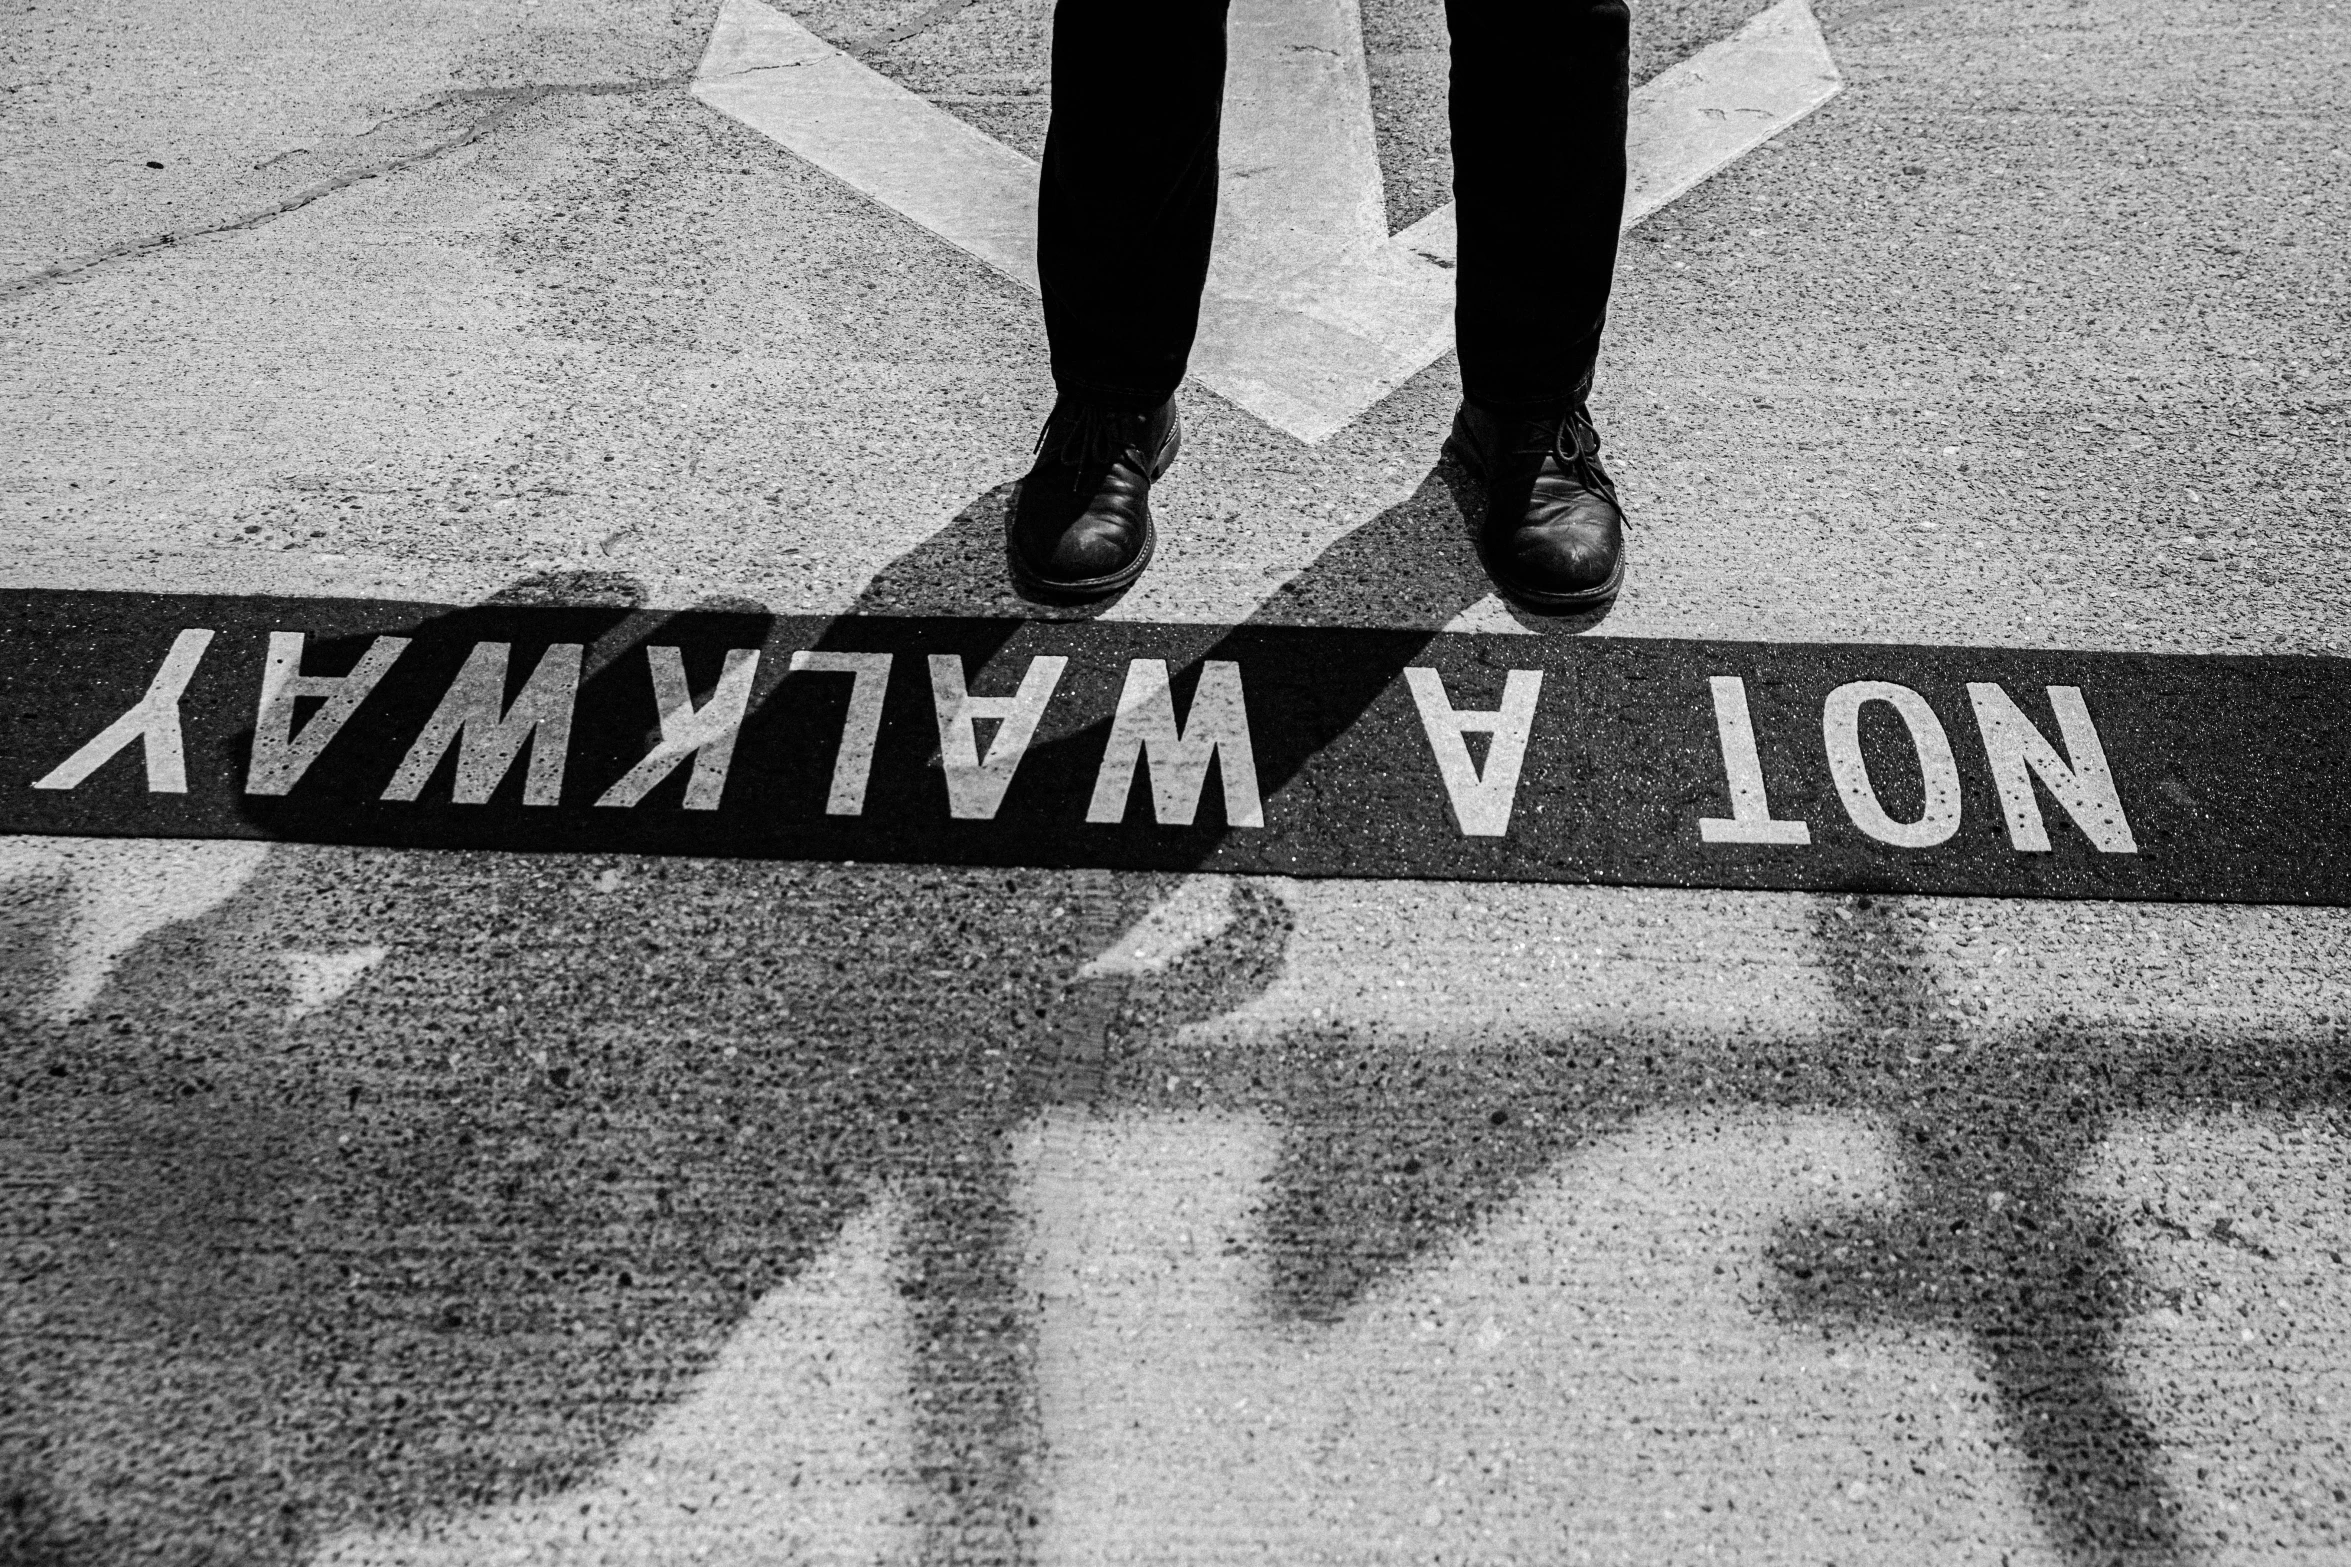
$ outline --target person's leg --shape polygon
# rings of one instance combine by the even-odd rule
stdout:
[[[1039,213],[1039,271],[1054,378],[1060,391],[1129,412],[1149,412],[1170,398],[1184,374],[1209,259],[1217,199],[1217,145],[1225,61],[1226,0],[1058,0],[1052,40],[1052,111],[1043,159]]]
[[[1025,593],[1049,599],[1097,599],[1125,589],[1149,563],[1155,544],[1148,490],[1175,457],[1181,434],[1174,399],[1195,334],[1216,212],[1217,143],[1225,58],[1225,0],[1057,0],[1053,39],[1053,107],[1041,173],[1038,249],[1045,322],[1058,398],[1006,525],[1012,579]]]
[[[1458,233],[1457,336],[1465,395],[1496,414],[1556,414],[1581,401],[1590,384],[1610,292],[1624,198],[1629,16],[1624,0],[1447,0],[1452,56],[1450,104]]]
[[[1498,589],[1522,606],[1556,614],[1595,610],[1613,603],[1623,578],[1623,517],[1586,409],[1613,272],[1624,195],[1629,13],[1621,0],[1446,0],[1452,43],[1451,109],[1458,233],[1457,340],[1465,399],[1448,446],[1484,487],[1477,541],[1481,560]]]

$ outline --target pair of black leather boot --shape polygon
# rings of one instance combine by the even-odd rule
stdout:
[[[1599,437],[1581,403],[1556,418],[1501,417],[1464,402],[1445,448],[1484,492],[1474,538],[1482,564],[1501,595],[1522,607],[1552,616],[1601,609],[1614,602],[1623,578],[1623,518],[1613,483],[1599,462]],[[1173,398],[1149,413],[1119,413],[1067,397],[1059,400],[1040,437],[1035,462],[1020,484],[1006,530],[1014,583],[1033,598],[1076,603],[1109,596],[1134,583],[1156,548],[1148,491],[1175,458],[1180,445],[1180,419]]]

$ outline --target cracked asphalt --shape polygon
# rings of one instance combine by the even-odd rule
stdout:
[[[0,1221],[9,1381],[0,1398],[0,1558],[19,1562],[1238,1561],[2331,1562],[2351,1559],[2351,927],[2340,910],[1378,883],[91,840],[0,840]],[[8,9],[0,113],[1,585],[951,615],[1026,612],[997,579],[991,530],[1049,397],[1033,300],[688,95],[714,7],[582,1],[41,4]],[[1634,515],[1635,580],[1601,634],[2290,654],[2349,652],[2351,13],[2325,0],[1820,4],[1846,93],[1628,235],[1597,412]],[[1449,357],[1313,449],[1200,392],[1135,618],[1439,627],[1484,596],[1432,460],[1457,388]],[[865,61],[1025,152],[1043,135],[1043,7],[857,0],[795,13]],[[1442,14],[1423,0],[1366,0],[1364,22],[1391,226],[1443,199]],[[1637,5],[1637,79],[1729,33],[1744,4]]]

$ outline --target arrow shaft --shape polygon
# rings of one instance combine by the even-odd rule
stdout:
[[[1381,245],[1389,238],[1357,0],[1234,0],[1229,16],[1216,241],[1209,286],[1232,297],[1261,298],[1282,280],[1355,249]]]
[[[1315,0],[1292,14],[1276,0],[1235,0],[1216,252],[1190,363],[1191,377],[1305,443],[1323,440],[1431,363],[1453,342],[1453,286],[1460,248],[1452,203],[1386,239],[1355,0]],[[694,87],[696,94],[1025,286],[1036,288],[1036,165],[857,62],[758,0],[726,0]],[[1637,222],[1829,100],[1842,84],[1806,0],[1780,0],[1735,35],[1666,72],[1630,96],[1625,227]]]

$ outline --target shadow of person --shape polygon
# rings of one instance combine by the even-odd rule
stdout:
[[[2022,1128],[2043,1153],[1953,1165],[1903,1152],[1907,1217],[1869,1244],[1904,1259],[1894,1304],[1818,1234],[1789,1232],[1780,1255],[1823,1282],[1785,1295],[1790,1316],[1902,1312],[1956,1322],[1994,1346],[2006,1418],[2027,1428],[2053,1536],[2082,1563],[2118,1539],[2158,1562],[2184,1558],[2146,1438],[2091,1440],[2090,1427],[2128,1410],[2115,1370],[2123,1265],[2067,1184],[2091,1130],[2121,1115],[2215,1104],[2340,1105],[2322,1047],[2194,1044],[2204,1072],[2099,1073],[2130,1041],[2088,1029],[1913,1067],[1899,1045],[1943,1025],[1900,940],[1858,955],[1827,920],[1821,938],[1849,976],[1839,1016],[1802,1041],[1718,1040],[1635,1026],[1525,1028],[1436,1057],[1374,1029],[1295,1028],[1239,1057],[1186,1031],[1263,993],[1282,971],[1291,917],[1274,891],[1243,883],[1229,924],[1156,976],[1114,975],[1091,964],[1175,885],[1175,874],[530,853],[283,849],[221,910],[142,944],[80,1020],[8,1017],[10,1223],[30,1236],[15,1385],[0,1427],[8,1560],[288,1563],[347,1530],[393,1530],[577,1484],[691,1386],[761,1294],[803,1273],[883,1191],[900,1201],[925,1555],[1019,1557],[1038,1483],[1031,1307],[1023,1293],[1013,1135],[1066,1106],[1114,1115],[1161,1106],[1169,1076],[1200,1084],[1205,1105],[1264,1113],[1284,1140],[1262,1213],[1278,1310],[1322,1323],[1476,1226],[1564,1154],[1662,1108],[1822,1107],[2005,1150]],[[1421,639],[1483,594],[1445,475],[1433,470],[1409,499],[1340,542],[1245,626],[1199,634],[1189,669],[1270,625],[1355,619],[1375,569]],[[645,686],[639,648],[686,615],[754,647],[774,636],[773,617],[744,602],[651,614],[626,579],[547,577],[422,629],[446,641],[491,637],[529,608],[589,647],[582,702]],[[874,579],[856,613],[967,615],[1002,572],[998,490]],[[1264,748],[1268,795],[1377,696],[1379,682],[1341,669],[1311,730]],[[290,1005],[290,956],[379,953],[344,1000],[307,1012]],[[1981,1209],[1991,1182],[2036,1183],[2035,1230],[1955,1237],[1939,1216]],[[1096,708],[1041,745],[1081,768],[1099,758],[1107,715]],[[254,820],[293,839],[313,836],[294,806],[256,803]],[[1227,833],[1211,823],[1195,841],[1202,864]],[[1006,618],[988,633],[1009,648],[1025,622]]]
[[[946,616],[1006,618],[1016,620],[1082,620],[1096,617],[1118,601],[1116,596],[1087,605],[1041,605],[1023,599],[1008,579],[1004,533],[1007,511],[1018,491],[1018,479],[992,487],[955,515],[947,525],[883,567],[861,591],[850,613],[859,616]]]
[[[1890,1126],[1901,1205],[1888,1219],[1788,1226],[1772,1250],[1780,1272],[1774,1307],[1786,1320],[1954,1328],[1982,1354],[2003,1423],[2031,1464],[2033,1512],[2067,1561],[2185,1562],[2193,1557],[2157,1440],[2130,1396],[2119,1343],[2141,1294],[2111,1219],[2081,1195],[2081,1173],[2110,1128],[2136,1117],[2175,1118],[2234,1104],[2289,1115],[2351,1107],[2351,1074],[2338,1040],[2201,1038],[2152,1055],[2127,1029],[2036,1027],[2010,1051],[1957,1040],[1956,1010],[1930,986],[1915,919],[1901,899],[1879,899],[1861,919],[1823,899],[1815,928],[1840,1006],[1819,1035],[1766,1051],[1637,1027],[1548,1031],[1400,1066],[1390,1041],[1315,1026],[1237,1060],[1211,1058],[1173,1029],[1123,1025],[1135,987],[1111,980],[1073,986],[1071,1013],[1111,1019],[1088,1047],[1085,1096],[1111,1105],[1149,1103],[1162,1076],[1203,1082],[1213,1103],[1263,1112],[1283,1129],[1283,1155],[1262,1214],[1278,1305],[1303,1321],[1336,1322],[1372,1287],[1469,1232],[1570,1151],[1661,1111],[1739,1107],[1843,1113]],[[1440,462],[1407,499],[1341,539],[1188,667],[1239,652],[1252,626],[1398,624],[1424,637],[1488,595],[1464,522],[1481,498],[1458,468]],[[1263,779],[1269,797],[1294,777],[1296,764],[1359,717],[1375,691],[1334,674],[1335,698],[1313,733],[1269,747]],[[1056,743],[1099,755],[1105,720],[1098,713]],[[1552,633],[1590,628],[1593,616],[1530,623]]]
[[[12,1229],[41,1239],[15,1322],[18,1375],[0,1425],[0,1554],[10,1561],[292,1562],[332,1537],[400,1529],[577,1485],[689,1388],[761,1294],[798,1275],[885,1191],[903,1207],[916,1277],[917,1454],[937,1538],[1014,1540],[1026,1502],[1018,1337],[989,1325],[1016,1311],[1007,1138],[1093,1057],[1108,992],[1077,974],[1174,885],[1166,875],[578,855],[552,825],[527,829],[529,853],[286,846],[227,904],[128,953],[90,1013],[63,1023],[24,1010],[0,1019],[11,1078],[26,1083],[8,1131]],[[644,646],[668,636],[762,647],[775,617],[740,600],[656,613],[625,577],[550,574],[406,629],[434,647],[569,640],[585,647],[579,706],[644,701]],[[1143,1012],[1164,1032],[1237,1005],[1269,981],[1281,949],[1279,901],[1244,890],[1227,930],[1159,978]],[[332,844],[342,827],[299,794],[245,800],[250,820],[278,838]],[[335,1004],[301,1011],[288,976],[311,957],[358,963],[356,987]],[[954,530],[882,577],[860,608],[910,608],[897,594],[916,572],[950,574],[962,536]],[[313,636],[310,668],[349,667],[383,618],[362,633]],[[391,753],[359,746],[356,764],[378,785]]]
[[[1214,1104],[1263,1112],[1283,1130],[1283,1156],[1262,1212],[1278,1306],[1303,1321],[1336,1322],[1371,1288],[1470,1232],[1564,1155],[1652,1113],[1720,1107],[1835,1112],[1893,1124],[1901,1209],[1880,1227],[1791,1227],[1773,1253],[1785,1271],[1777,1307],[1790,1321],[1926,1322],[1963,1331],[1985,1356],[2004,1423],[2032,1464],[2034,1512],[2069,1561],[2190,1559],[2156,1441],[2131,1403],[2117,1345],[2136,1296],[2111,1224],[2080,1197],[2079,1173],[2106,1129],[2133,1115],[2178,1116],[2226,1103],[2258,1103],[2284,1114],[2341,1107],[2351,1096],[2327,1043],[2283,1042],[2237,1053],[2216,1038],[2156,1069],[2116,1077],[2106,1063],[2145,1055],[2127,1031],[2039,1029],[2018,1056],[1974,1044],[1944,1055],[1956,1013],[1926,982],[1922,945],[1901,900],[1882,900],[1856,925],[1822,904],[1816,931],[1839,991],[1840,1011],[1817,1036],[1766,1051],[1636,1026],[1543,1031],[1432,1059],[1378,1038],[1308,1027],[1242,1061],[1207,1058],[1175,1028],[1126,1022],[1143,987],[1119,980],[1080,981],[1064,1014],[1062,1089],[1110,1106],[1148,1103],[1163,1076],[1203,1081]],[[1343,538],[1230,634],[1210,639],[1187,667],[1241,651],[1253,626],[1390,622],[1423,639],[1488,593],[1463,523],[1479,499],[1459,471],[1440,463],[1407,499]],[[1261,753],[1268,796],[1291,780],[1299,763],[1360,717],[1376,690],[1334,670],[1331,701],[1308,734],[1280,738]],[[1098,756],[1106,718],[1096,711],[1052,743]],[[1998,1223],[1974,1220],[2017,1192],[2029,1192]],[[1033,1103],[1070,1102],[1051,1077]]]
[[[1497,597],[1473,545],[1474,522],[1484,506],[1483,488],[1448,452],[1440,456],[1407,498],[1337,539],[1303,570],[1286,582],[1248,617],[1250,622],[1438,629],[1483,606],[1495,611],[1479,617],[1480,629],[1520,629],[1546,635],[1577,634],[1597,628],[1607,617],[1607,609],[1556,616],[1536,614]]]
[[[803,1271],[883,1189],[906,1203],[916,1301],[920,1469],[936,1539],[1018,1541],[1030,1489],[1021,1335],[993,1325],[1020,1315],[1008,1136],[1051,1104],[1123,1099],[1138,1052],[1259,992],[1278,970],[1288,921],[1277,897],[1245,887],[1225,930],[1149,982],[1084,970],[1174,885],[1168,874],[573,857],[551,823],[514,852],[282,849],[228,905],[131,952],[91,1014],[66,1024],[20,1013],[6,1020],[9,1065],[28,1087],[9,1135],[14,1165],[75,1196],[28,1289],[19,1383],[0,1433],[10,1559],[291,1562],[323,1541],[576,1485],[699,1374],[760,1293]],[[764,646],[776,625],[760,606],[732,602],[657,614],[625,577],[541,576],[407,630],[450,649],[530,634],[586,647],[579,706],[643,694],[642,647],[682,620],[735,645]],[[1000,488],[873,579],[852,616],[989,613],[1003,605]],[[286,969],[292,955],[381,954],[343,1002],[295,1016]],[[299,796],[246,800],[250,819],[276,837],[331,843],[347,826]],[[348,667],[373,633],[313,636],[310,667]],[[1059,743],[1099,750],[1098,721]]]

